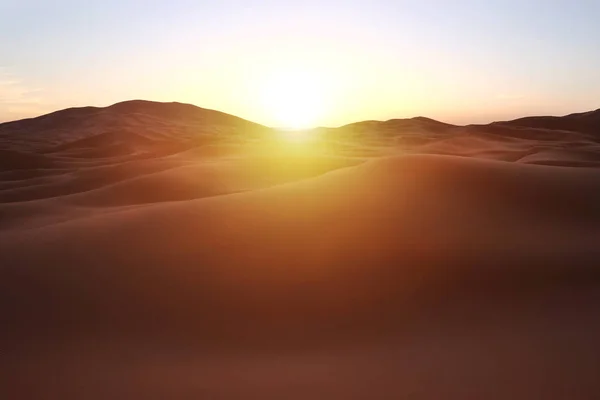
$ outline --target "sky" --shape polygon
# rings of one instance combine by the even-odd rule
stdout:
[[[561,115],[600,108],[600,0],[417,0],[300,0],[166,0],[0,0],[0,122],[30,117],[73,106],[104,106],[130,99],[184,102],[233,114],[268,126],[337,126],[358,121],[425,116],[456,124],[482,123],[531,115]]]

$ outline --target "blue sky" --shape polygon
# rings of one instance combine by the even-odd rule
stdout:
[[[129,0],[82,1],[0,0],[0,121],[32,116],[71,106],[95,105],[104,106],[120,101],[138,98],[161,101],[182,101],[235,114],[267,125],[280,125],[295,117],[302,123],[334,126],[365,119],[387,119],[423,115],[454,123],[484,122],[535,114],[563,114],[600,108],[600,0],[513,1],[379,0],[266,1],[248,0],[191,1]]]

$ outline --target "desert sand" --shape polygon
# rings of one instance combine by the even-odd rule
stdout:
[[[230,115],[185,104],[128,101],[105,108],[73,108],[36,118],[0,124],[0,306],[2,329],[0,397],[20,399],[161,399],[165,398],[250,399],[591,399],[600,397],[600,279],[600,110],[559,117],[531,117],[485,125],[456,126],[424,118],[361,122],[338,128],[317,128],[301,140],[286,140],[286,134]]]

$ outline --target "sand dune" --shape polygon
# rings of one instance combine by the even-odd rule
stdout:
[[[409,120],[369,121],[338,128],[319,128],[306,143],[286,142],[278,132],[232,116],[188,105],[133,101],[108,107],[71,109],[0,126],[0,310],[4,323],[2,373],[11,379],[0,391],[10,398],[189,398],[466,399],[589,399],[598,397],[599,320],[600,208],[600,111],[557,117],[534,117],[482,126],[455,126],[421,117]]]

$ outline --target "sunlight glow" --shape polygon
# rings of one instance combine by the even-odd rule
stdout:
[[[259,97],[266,113],[270,114],[279,127],[297,130],[312,127],[327,113],[332,94],[326,78],[308,70],[282,70],[270,76],[260,90]],[[289,138],[300,138],[302,134],[288,130]]]
[[[311,141],[314,137],[314,133],[309,130],[293,129],[285,129],[279,131],[280,137],[287,142],[300,144],[301,143],[307,143]]]

